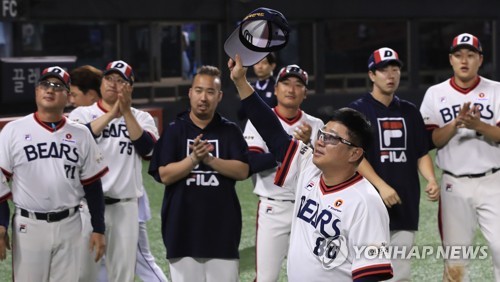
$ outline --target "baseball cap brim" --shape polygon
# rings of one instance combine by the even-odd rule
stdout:
[[[303,77],[298,74],[294,73],[288,73],[284,75],[278,79],[278,82],[280,82],[288,78],[289,77],[295,77],[299,79],[300,79],[305,86],[307,86],[307,84]]]
[[[114,73],[118,74],[124,79],[128,82],[130,83],[129,77],[128,79],[120,70],[116,69],[110,69],[103,72],[103,74],[104,76],[110,74],[110,73]]]
[[[404,64],[403,63],[401,60],[397,59],[390,59],[392,60],[387,60],[380,62],[379,63],[374,65],[371,69],[380,69],[385,67],[389,65],[396,65],[402,68]]]
[[[478,49],[474,46],[469,44],[458,44],[458,45],[451,48],[450,53],[453,53],[458,50],[463,49],[468,49],[475,52],[482,53],[482,51]]]
[[[271,52],[259,52],[251,50],[244,46],[240,39],[239,35],[240,29],[236,28],[231,34],[226,41],[224,45],[224,50],[228,56],[235,60],[235,55],[237,54],[240,56],[243,66],[247,67],[255,65],[257,63],[267,56]]]

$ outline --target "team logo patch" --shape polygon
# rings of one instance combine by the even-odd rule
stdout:
[[[22,233],[27,233],[27,225],[25,224],[20,224],[19,227],[19,232]]]
[[[31,141],[32,139],[31,134],[26,134],[25,133],[24,138],[26,141]]]
[[[306,190],[311,191],[312,189],[315,185],[315,184],[312,180],[305,188]]]
[[[445,191],[448,192],[452,192],[453,188],[452,184],[448,183],[447,183],[445,187]]]
[[[484,101],[489,100],[486,95],[486,94],[482,92],[478,94],[478,100],[480,101]]]
[[[267,206],[266,209],[265,213],[268,214],[273,214],[273,207],[271,206]]]
[[[335,199],[334,206],[334,207],[338,208],[339,207],[343,204],[344,201],[341,199],[337,199],[336,201]]]
[[[66,137],[62,139],[62,141],[70,143],[76,143],[76,141],[74,140],[72,140],[72,134],[70,133],[66,133],[65,136]]]

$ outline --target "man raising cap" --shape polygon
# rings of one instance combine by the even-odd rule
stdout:
[[[295,199],[295,194],[292,189],[284,189],[275,185],[274,181],[278,167],[274,155],[270,153],[269,149],[261,136],[250,121],[246,124],[244,135],[249,147],[249,161],[252,173],[257,173],[254,191],[259,197],[256,237],[256,281],[278,281],[282,263],[288,251]],[[280,122],[283,129],[296,140],[300,140],[307,144],[313,144],[316,139],[317,132],[324,126],[323,121],[304,112],[299,108],[307,96],[308,74],[297,65],[290,65],[281,69],[276,78],[277,82],[274,88],[274,95],[277,99],[278,104],[273,110]]]

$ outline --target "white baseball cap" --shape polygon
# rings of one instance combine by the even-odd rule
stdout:
[[[283,14],[278,11],[267,8],[261,7],[253,11],[244,18],[228,38],[224,45],[224,49],[228,56],[235,60],[236,53],[240,56],[243,66],[251,66],[259,62],[271,52],[280,50],[288,43],[289,28],[288,23]]]

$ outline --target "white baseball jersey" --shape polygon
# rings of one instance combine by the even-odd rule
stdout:
[[[15,205],[31,211],[45,212],[62,210],[78,206],[84,195],[83,185],[93,182],[108,170],[101,153],[88,129],[84,126],[64,118],[57,128],[53,129],[40,121],[35,113],[11,122],[6,125],[0,133],[0,167],[7,176],[12,179],[12,194]]]
[[[274,185],[274,180],[277,169],[277,167],[270,169],[256,174],[256,181],[254,189],[254,193],[260,196],[281,200],[293,200],[295,197],[293,189],[289,189],[284,187],[280,189]],[[324,126],[323,121],[317,118],[307,114],[301,110],[297,116],[293,120],[289,120],[279,115],[275,107],[273,110],[279,119],[283,128],[288,134],[293,136],[294,131],[301,125],[305,123],[309,124],[312,128],[311,143],[314,144],[318,130]],[[244,131],[244,137],[248,145],[250,151],[254,151],[262,153],[269,153],[269,150],[265,142],[250,121],[248,121]]]
[[[143,193],[142,180],[142,160],[140,155],[135,152],[135,149],[129,137],[124,117],[120,117],[112,120],[105,128],[96,140],[106,159],[110,159],[109,163],[110,171],[102,179],[103,189],[105,196],[119,199],[140,197]],[[97,102],[90,106],[79,107],[72,111],[69,116],[70,119],[83,124],[89,123],[108,112]],[[149,113],[133,108],[132,112],[140,126],[155,139],[158,139],[158,131],[153,118]]]
[[[494,126],[500,126],[500,83],[482,77],[478,77],[478,81],[476,85],[466,90],[464,90],[455,85],[453,79],[449,79],[428,89],[425,95],[420,109],[425,123],[427,127],[441,128],[455,119],[458,114],[460,109],[465,102],[471,102],[471,105],[480,105],[481,121]],[[457,133],[451,138],[446,146],[437,150],[437,156],[436,160],[437,164],[441,169],[446,170],[456,175],[482,173],[495,168],[499,167],[500,153],[500,148],[499,144],[488,140],[473,130],[465,128],[459,128]],[[471,156],[478,161],[471,161]]]
[[[382,256],[378,256],[387,246],[390,239],[389,218],[387,211],[379,195],[371,184],[367,180],[357,173],[343,183],[330,187],[326,186],[322,179],[322,173],[312,162],[313,149],[302,143],[296,141],[291,143],[283,163],[276,174],[276,185],[287,185],[296,189],[296,198],[288,258],[288,265],[287,270],[289,281],[351,281],[357,278],[375,274],[390,275],[392,271],[390,260]],[[363,248],[370,250],[371,257],[364,252],[357,256],[355,251]],[[336,243],[341,247],[335,248]]]

